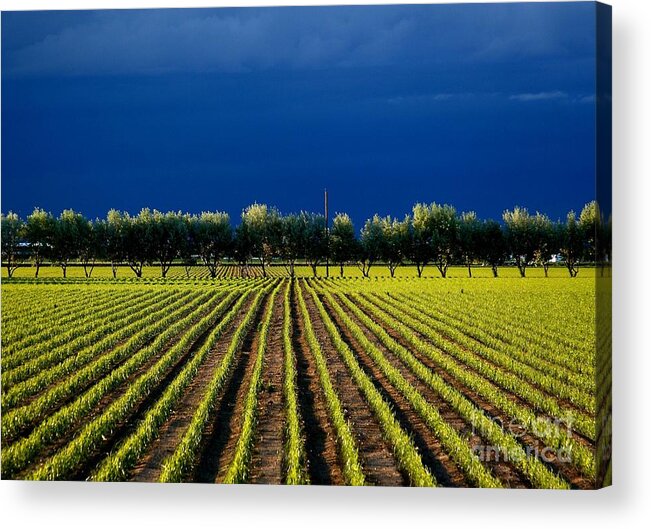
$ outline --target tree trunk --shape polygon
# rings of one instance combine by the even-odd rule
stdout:
[[[63,278],[66,278],[67,276],[67,266],[68,265],[64,264],[59,265],[61,266],[63,274]]]
[[[267,277],[265,264],[265,260],[263,259],[261,260],[263,276],[265,278]]]
[[[210,260],[204,260],[205,263],[208,268],[211,279],[215,279],[216,278],[217,270],[217,261],[216,259],[211,262]]]
[[[468,277],[471,278],[472,278],[472,276],[471,265],[469,261],[467,264],[468,273]]]
[[[116,263],[112,262],[111,264],[113,279],[116,279],[117,275],[117,267]]]
[[[137,278],[140,278],[142,275],[142,271],[143,265],[141,264],[130,264],[129,266],[135,274]]]
[[[493,277],[496,278],[498,277],[498,267],[495,265],[492,266]]]
[[[395,267],[389,266],[390,274],[391,278],[394,278],[395,274]]]
[[[40,263],[38,262],[35,263],[36,269],[35,274],[35,278],[38,278],[39,274],[40,267]]]
[[[310,264],[311,268],[312,268],[313,276],[314,277],[316,278],[317,276],[317,263],[313,263],[315,264]]]
[[[544,265],[543,263],[544,274],[547,279],[548,276],[548,271],[549,265],[545,263]]]
[[[516,264],[519,270],[521,277],[525,278],[526,268],[526,264],[522,262],[521,258],[517,258],[519,259],[516,259]]]
[[[343,263],[340,263],[340,277],[344,277],[344,267]]]
[[[10,263],[7,263],[7,268],[8,278],[12,278],[13,272],[12,268],[11,267]]]
[[[94,263],[92,264],[84,263],[83,265],[85,276],[86,278],[90,278],[92,274],[92,272],[94,268]]]
[[[420,279],[422,277],[422,273],[424,270],[425,264],[416,263],[417,269],[417,274]]]

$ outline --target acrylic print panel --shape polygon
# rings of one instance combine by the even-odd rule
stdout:
[[[592,2],[548,3],[2,12],[2,479],[591,489],[610,484],[611,128],[610,7]]]

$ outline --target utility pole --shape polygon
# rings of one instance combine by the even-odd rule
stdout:
[[[327,187],[324,191],[324,198],[325,220],[326,247],[326,278],[330,277],[329,276],[329,228],[328,205],[328,194]]]

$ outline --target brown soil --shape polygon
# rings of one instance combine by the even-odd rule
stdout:
[[[512,347],[518,347],[504,335],[505,330],[501,330],[499,336],[488,333],[492,338],[501,342],[502,343]],[[561,362],[557,362],[555,358],[547,358],[546,361],[556,367],[562,369],[569,371],[575,374],[581,374],[581,372],[577,370],[572,370]],[[420,301],[432,304],[432,303],[441,302],[435,298],[429,298],[418,295],[416,301]],[[390,293],[387,293],[387,297],[394,301],[401,303],[402,301],[400,297]],[[492,347],[491,345],[476,337],[470,337],[474,340],[486,347]],[[455,322],[463,324],[461,319],[454,319]],[[437,319],[436,317],[429,314],[426,315]],[[538,369],[534,366],[528,366],[534,369]],[[557,337],[552,339],[557,341]],[[487,332],[485,328],[483,332]]]
[[[470,354],[479,361],[503,373],[518,377],[519,375],[475,352],[462,344],[458,343],[453,337],[444,331],[437,331],[438,335],[442,338],[465,352]],[[557,402],[560,407],[587,415],[586,411],[567,399],[553,394],[539,384],[531,380],[522,378],[522,381],[534,388],[546,396]],[[521,397],[504,389],[502,390],[526,406],[533,407],[531,403],[529,403]],[[431,344],[431,340],[426,336],[413,329],[412,329],[415,334],[424,341]],[[468,338],[488,349],[492,349],[492,347],[484,344],[479,340],[468,335]],[[428,314],[424,314],[425,317],[430,318],[444,325],[449,325]],[[526,366],[543,374],[545,372],[538,370],[530,366]],[[373,301],[372,297],[365,296],[369,301]],[[522,365],[526,365],[521,362]],[[453,357],[452,355],[447,355]]]
[[[532,404],[520,396],[500,387],[497,383],[491,381],[472,368],[467,366],[453,356],[444,351],[440,351],[446,356],[458,363],[466,369],[474,372],[479,376],[487,380],[500,389],[507,398],[517,405],[534,410],[537,416],[555,423],[556,419],[533,406]],[[575,441],[580,443],[589,448],[594,448],[594,442],[586,436],[576,431],[569,431],[563,423],[559,423],[559,429],[572,437]],[[537,384],[529,384],[556,401],[560,407],[586,415],[586,412],[568,401],[552,395],[536,385]],[[443,339],[478,358],[482,362],[502,371],[506,372],[506,370],[496,364],[477,355],[466,347],[460,344],[450,337],[444,334],[439,334]],[[418,338],[436,348],[436,346],[429,338],[407,324],[405,324]],[[370,301],[374,301],[370,298],[365,296]]]
[[[104,439],[82,466],[72,473],[69,479],[74,480],[85,480],[100,460],[107,455],[112,447],[134,430],[140,417],[145,413],[147,409],[162,393],[171,380],[175,377],[192,355],[201,345],[207,336],[208,330],[194,341],[189,349],[183,353],[174,365],[170,367],[147,397],[138,403],[134,411],[126,420],[117,424],[112,435]],[[110,404],[121,397],[136,380],[145,373],[175,344],[182,338],[184,331],[167,342],[160,352],[155,355],[138,368],[132,375],[115,389],[104,396],[91,413],[79,419],[75,424],[70,426],[66,434],[55,442],[47,446],[39,455],[38,459],[20,474],[22,475],[39,466],[47,459],[70,442],[85,425],[101,415]],[[211,309],[219,303],[221,299],[213,302]]]
[[[249,482],[257,484],[280,484],[283,480],[283,456],[285,417],[285,406],[283,396],[283,370],[284,356],[283,331],[284,311],[283,298],[280,292],[275,298],[263,369],[261,388],[258,397],[257,425],[250,467]]]
[[[109,372],[90,379],[74,394],[59,400],[51,407],[46,411],[44,415],[27,424],[19,431],[17,435],[4,441],[8,447],[21,438],[29,436],[36,427],[43,421],[45,417],[52,415],[62,408],[74,401],[82,394],[96,384],[102,379],[128,361],[130,357],[127,357],[114,364]],[[26,406],[39,398],[47,391],[62,381],[55,381],[54,383],[41,390],[37,393],[25,399],[21,406]],[[133,334],[116,343],[112,347],[101,354],[101,358],[110,354],[111,352],[127,343],[133,336]],[[155,336],[143,342],[142,349],[147,346],[154,340]],[[154,364],[152,363],[156,360],[148,362],[149,367]],[[82,366],[78,368],[81,369],[86,366]]]
[[[214,418],[209,424],[204,433],[204,441],[200,449],[195,470],[189,481],[195,481],[205,483],[221,482],[233,457],[236,445],[240,434],[243,411],[257,352],[259,334],[258,329],[266,301],[264,299],[256,313],[254,321],[242,344],[240,351],[235,362],[235,368],[225,388],[216,408]]]
[[[474,431],[472,425],[463,418],[439,395],[412,373],[404,363],[382,344],[378,338],[345,306],[340,304],[345,311],[362,330],[366,336],[375,346],[379,348],[390,363],[399,370],[402,375],[439,413],[446,423],[453,427],[460,437],[466,439],[470,447],[481,446],[487,446],[491,444]],[[507,462],[491,460],[484,463],[491,473],[511,488],[523,488],[530,487],[528,480],[517,468]],[[436,438],[437,448],[449,462],[453,463]],[[463,471],[454,464],[455,470],[463,475]],[[469,486],[466,482],[462,484],[456,483],[457,486]],[[373,361],[367,357],[367,365]],[[460,479],[465,482],[465,476]],[[405,405],[409,405],[405,398]],[[424,428],[429,429],[425,423]]]
[[[338,455],[335,431],[329,419],[325,400],[312,354],[305,336],[304,324],[299,314],[299,308],[294,285],[292,285],[291,307],[293,330],[292,343],[296,355],[297,381],[297,386],[299,413],[303,421],[303,431],[305,435],[305,447],[308,473],[311,484],[322,485],[345,485],[342,468]]]
[[[231,323],[225,330],[200,367],[197,373],[184,392],[181,398],[168,418],[159,429],[159,434],[148,451],[139,461],[132,472],[131,481],[154,482],[159,478],[163,461],[175,451],[180,440],[186,431],[198,406],[204,397],[206,388],[216,370],[220,364],[229,346],[235,331],[245,316],[251,300],[248,300]]]
[[[448,384],[460,392],[488,416],[505,425],[509,425],[512,419],[506,415],[451,375],[426,356],[417,351],[412,349],[399,332],[386,326],[382,328],[395,340],[403,346],[409,349],[416,359],[441,377]],[[593,488],[590,480],[582,475],[573,465],[559,462],[554,454],[550,453],[550,462],[545,464],[551,469],[560,474],[575,488]],[[524,448],[541,453],[545,446],[543,442],[530,434],[525,433],[516,439]],[[408,369],[396,358],[396,366],[400,365],[404,369]],[[365,310],[364,311],[370,318],[374,317]]]
[[[351,427],[352,432],[357,441],[360,459],[368,484],[388,486],[400,486],[409,484],[408,477],[402,475],[391,450],[384,439],[381,427],[374,416],[362,393],[352,379],[350,374],[333,344],[310,294],[306,292],[304,296],[312,324],[326,359],[331,379],[342,404],[347,419]]]
[[[354,353],[363,370],[371,379],[378,390],[391,407],[396,419],[404,430],[409,433],[425,465],[432,473],[440,486],[449,487],[464,487],[468,486],[463,473],[444,451],[439,441],[401,393],[397,390],[383,374],[371,358],[365,353],[364,349],[343,324],[325,298],[321,298],[330,316],[336,323],[344,340]],[[385,355],[390,358],[387,353],[367,330],[360,325],[369,339],[380,348]],[[360,323],[351,314],[347,312],[358,325]]]

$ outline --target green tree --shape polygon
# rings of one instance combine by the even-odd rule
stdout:
[[[576,215],[574,211],[570,211],[567,215],[565,224],[559,223],[557,229],[560,251],[565,260],[565,266],[567,267],[570,277],[576,277],[579,270],[579,264],[583,251],[583,239],[580,227]]]
[[[35,268],[35,277],[38,277],[40,268],[44,261],[51,256],[52,243],[54,232],[55,220],[51,213],[45,211],[39,208],[35,208],[33,212],[26,218],[25,236],[30,247],[30,252]]]
[[[395,277],[395,270],[405,259],[409,249],[410,221],[408,217],[403,221],[388,216],[381,219],[382,234],[381,249],[381,259],[389,269],[391,277]]]
[[[449,205],[439,205],[433,202],[430,207],[431,211],[432,237],[431,243],[433,256],[433,259],[442,277],[445,278],[447,274],[447,269],[452,262],[456,251],[458,247],[459,227],[459,222],[457,218],[455,208]]]
[[[54,223],[51,254],[53,261],[57,262],[61,268],[64,279],[67,275],[67,268],[70,261],[79,257],[80,253],[82,234],[88,221],[81,214],[69,209],[65,209]]]
[[[463,212],[459,220],[459,236],[458,247],[461,260],[466,265],[468,272],[468,277],[472,278],[472,271],[471,267],[472,263],[478,259],[480,254],[480,250],[481,224],[475,212]]]
[[[197,222],[197,217],[188,213],[181,214],[179,226],[180,236],[178,252],[178,256],[184,267],[186,278],[190,277],[190,271],[191,267],[196,265],[197,261],[198,249],[196,235]]]
[[[165,278],[174,260],[178,257],[179,251],[185,235],[183,216],[180,212],[171,212],[163,213],[157,210],[154,210],[148,222],[149,237],[152,250],[152,257],[160,264],[162,277]]]
[[[418,277],[420,278],[425,267],[432,258],[433,254],[432,242],[433,230],[433,217],[431,207],[425,204],[418,203],[412,208],[411,225],[409,232],[409,247],[408,258],[416,265]]]
[[[192,233],[195,241],[197,251],[203,262],[208,268],[211,278],[215,279],[220,262],[228,253],[232,246],[233,240],[233,231],[230,222],[230,218],[227,213],[219,212],[202,212],[200,216],[194,221]]]
[[[301,212],[300,217],[304,225],[305,241],[303,250],[303,254],[308,264],[311,267],[314,278],[317,276],[317,267],[327,257],[328,245],[325,221],[325,216],[313,213]]]
[[[330,231],[330,251],[333,261],[340,266],[340,276],[344,277],[344,263],[356,260],[357,244],[354,227],[352,221],[348,215],[344,213],[338,213],[334,218],[332,227]]]
[[[536,247],[536,228],[534,218],[528,213],[527,208],[515,207],[513,211],[504,211],[503,218],[506,228],[506,239],[509,250],[512,254],[520,273],[521,277],[525,277],[527,264],[533,260]]]
[[[25,235],[25,224],[16,213],[10,212],[6,216],[0,213],[1,235],[1,250],[2,264],[7,268],[8,278],[12,277],[19,264],[21,259],[20,248],[20,244]]]
[[[125,253],[126,239],[128,228],[128,224],[130,220],[127,216],[112,208],[108,213],[106,221],[104,222],[105,230],[105,239],[106,257],[110,260],[113,279],[117,277],[118,266],[126,260]]]
[[[241,225],[245,225],[242,230],[242,235],[246,234],[251,257],[255,257],[259,258],[262,266],[263,276],[267,277],[266,266],[271,262],[275,251],[278,247],[282,229],[280,218],[280,214],[276,208],[269,207],[264,204],[255,204],[249,206],[243,211],[241,219]]]
[[[83,267],[86,278],[90,278],[94,269],[97,260],[106,256],[105,248],[106,230],[106,226],[100,219],[93,222],[82,218],[78,225],[78,257]]]
[[[494,277],[498,278],[498,267],[502,265],[506,259],[507,249],[506,239],[501,226],[497,221],[490,219],[480,223],[478,241],[478,255],[481,260],[490,265]]]
[[[249,224],[241,221],[235,230],[235,236],[233,248],[233,256],[238,263],[241,271],[241,275],[248,276],[248,263],[253,254],[255,245]]]
[[[582,258],[587,261],[596,262],[600,260],[599,250],[602,228],[602,220],[599,208],[596,201],[591,201],[585,205],[580,214],[579,219],[579,224],[583,239],[583,253]]]
[[[301,216],[293,214],[289,214],[281,218],[282,232],[278,249],[278,253],[284,263],[286,269],[291,278],[295,278],[295,265],[297,260],[303,256],[303,252],[306,245],[306,226]]]
[[[382,258],[383,243],[384,237],[382,219],[376,214],[372,219],[368,219],[361,231],[360,242],[358,256],[358,265],[364,277],[369,277],[370,270],[374,263]]]
[[[559,248],[558,233],[550,219],[545,215],[537,212],[533,218],[534,228],[534,261],[539,265],[543,267],[545,277],[548,277],[548,269],[552,255],[557,252]]]
[[[144,207],[137,216],[133,217],[126,213],[122,217],[123,236],[122,241],[123,245],[124,259],[134,273],[138,278],[142,277],[143,268],[145,264],[154,262],[155,258],[155,253],[153,249],[152,233],[153,217],[151,210]]]

